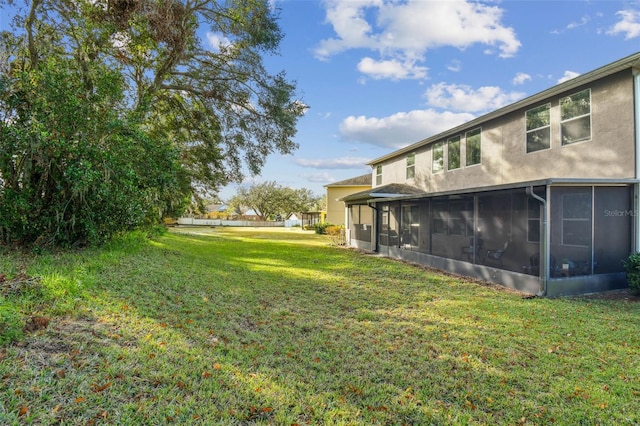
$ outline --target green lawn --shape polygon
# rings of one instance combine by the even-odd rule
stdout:
[[[276,230],[207,228],[170,233],[150,240],[128,237],[102,250],[35,256],[4,253],[0,259],[0,274],[5,274],[0,319],[6,338],[16,331],[11,325],[17,312],[49,319],[48,327],[28,334],[0,350],[0,424],[273,424],[277,425],[576,424],[640,424],[640,303],[579,299],[523,299],[521,295],[374,256],[331,246],[325,237],[297,230]]]

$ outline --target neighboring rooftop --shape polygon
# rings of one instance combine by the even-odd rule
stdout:
[[[425,191],[416,187],[409,185],[397,183],[393,183],[381,186],[345,196],[339,200],[344,201],[367,200],[375,198],[395,198],[404,196],[419,195],[423,195],[427,193]]]
[[[331,184],[324,185],[324,187],[351,186],[372,186],[372,173],[367,174],[351,178],[337,182],[329,183]]]

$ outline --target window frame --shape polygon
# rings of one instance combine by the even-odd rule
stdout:
[[[432,153],[432,174],[436,174],[444,172],[444,141],[440,141],[433,144],[431,149]],[[438,150],[440,155],[436,158],[436,150]],[[438,167],[435,166],[438,164]]]
[[[536,243],[540,243],[541,220],[541,216],[540,211],[542,207],[538,201],[527,198],[527,242]],[[534,235],[535,239],[531,237]]]
[[[588,88],[564,97],[560,98],[559,102],[560,112],[560,136],[561,146],[566,146],[581,142],[591,141],[592,137],[592,114],[591,89]],[[588,103],[588,112],[565,118],[563,104],[565,100],[573,98],[586,92],[587,93]],[[588,122],[588,136],[582,137],[576,140],[566,142],[563,129],[567,123],[582,121],[586,118]]]
[[[380,186],[382,183],[382,165],[377,165],[376,168],[376,186]]]
[[[551,102],[543,104],[527,110],[525,112],[525,149],[527,154],[546,150],[551,149]],[[532,150],[531,151],[530,146],[529,135],[534,133],[543,132],[548,133],[548,146]],[[543,125],[535,127],[529,127],[529,113],[539,110],[543,109],[547,110],[546,111],[548,116],[547,119],[547,123]]]
[[[407,180],[416,178],[415,177],[415,159],[416,155],[415,152],[407,155],[406,162],[406,178]]]
[[[461,136],[457,135],[447,140],[447,170],[456,170],[461,168]],[[452,158],[456,158],[451,155],[452,148],[453,144],[457,144],[457,167],[455,164],[452,168]]]
[[[466,167],[482,164],[482,128],[478,126],[478,128],[470,130],[465,133],[465,166]],[[477,148],[478,154],[478,162],[471,162],[470,154],[471,150],[469,149],[470,145],[469,144],[469,139],[478,136]],[[469,135],[477,131],[477,134]]]

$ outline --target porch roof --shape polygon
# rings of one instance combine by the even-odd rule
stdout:
[[[423,190],[414,186],[396,183],[395,183],[385,185],[376,187],[352,194],[346,196],[339,199],[339,201],[349,202],[366,201],[381,199],[394,199],[398,198],[422,196],[428,194]]]
[[[364,202],[370,203],[395,201],[402,200],[416,200],[439,197],[472,194],[484,192],[504,190],[540,186],[583,186],[587,185],[604,186],[627,185],[636,184],[640,183],[640,179],[597,179],[575,178],[550,178],[538,180],[520,182],[514,183],[480,187],[469,188],[461,190],[455,190],[435,192],[427,192],[418,188],[409,185],[399,184],[390,184],[374,188],[370,190],[352,194],[341,199],[347,204],[351,203]]]

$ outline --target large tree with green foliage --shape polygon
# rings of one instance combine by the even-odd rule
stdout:
[[[248,207],[254,210],[261,220],[265,220],[280,215],[286,218],[293,213],[305,212],[315,209],[321,201],[321,197],[317,197],[309,189],[294,189],[280,185],[274,181],[268,181],[261,183],[252,185],[248,187],[240,187],[236,195],[230,200],[229,204],[234,210],[240,206]]]
[[[198,0],[30,0],[21,7],[12,0],[0,0],[6,11],[15,11],[12,30],[0,35],[0,239],[5,242],[72,244],[103,241],[115,232],[135,227],[179,210],[192,195],[242,178],[245,169],[258,174],[270,152],[290,153],[297,147],[292,139],[305,106],[295,98],[295,85],[287,81],[284,73],[272,75],[263,66],[262,55],[275,53],[282,36],[274,13],[267,0],[232,0],[223,2]],[[205,44],[206,38],[222,40],[214,46]]]

